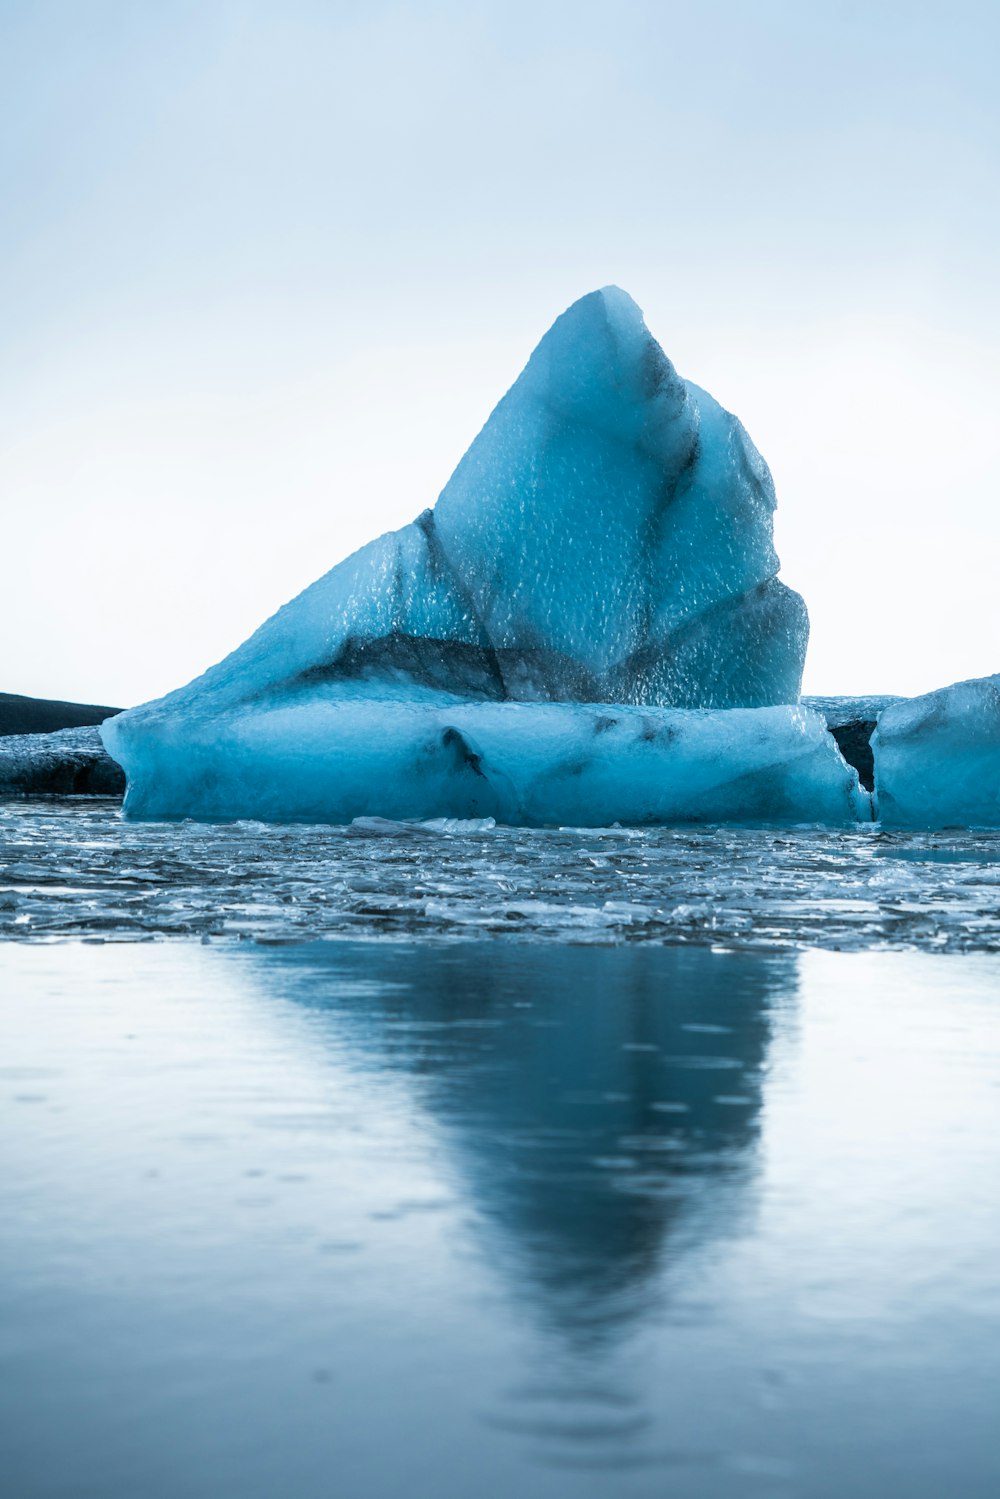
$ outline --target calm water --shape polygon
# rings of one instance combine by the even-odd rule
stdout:
[[[0,1135],[5,1206],[0,1222],[0,1473],[5,1497],[92,1496],[96,1499],[382,1499],[615,1499],[619,1496],[808,1499],[992,1499],[1000,1490],[996,1421],[1000,1353],[1000,957],[911,951],[715,951],[709,946],[549,941],[409,942],[10,942],[0,945]],[[117,914],[138,879],[136,845],[117,875]],[[32,914],[21,884],[15,914]],[[37,907],[51,921],[52,890]]]

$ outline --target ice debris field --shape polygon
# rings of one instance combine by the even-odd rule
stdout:
[[[105,722],[103,742],[127,775],[125,814],[133,818],[350,823],[355,817],[493,819],[509,825],[586,827],[700,822],[881,824],[904,827],[1000,824],[1000,676],[954,686],[841,722],[799,700],[809,624],[803,599],[780,582],[773,542],[774,487],[766,464],[738,420],[674,370],[627,293],[610,286],[580,299],[557,319],[465,455],[433,508],[346,559],[279,611],[228,657],[186,687]]]

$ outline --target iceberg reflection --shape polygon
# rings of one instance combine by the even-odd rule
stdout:
[[[613,1336],[643,1313],[672,1254],[732,1230],[745,1213],[756,1166],[756,1147],[773,1006],[795,992],[796,957],[735,957],[685,948],[607,949],[462,945],[436,948],[382,947],[378,953],[379,984],[370,984],[372,949],[338,944],[265,949],[254,968],[282,998],[336,1014],[338,1037],[361,1066],[403,1074],[446,1146],[450,1172],[475,1215],[477,1244],[503,1277],[505,1292],[535,1319],[586,1345]]]
[[[302,1496],[434,1494],[435,1499],[621,1499],[665,1493],[695,1499],[983,1496],[999,1493],[995,1442],[997,1177],[1000,1056],[996,957],[601,947],[591,945],[330,943],[309,948],[154,944],[7,944],[0,953],[0,1124],[9,1211],[0,1216],[0,1434],[7,1490],[25,1498],[74,1491],[131,1499]]]

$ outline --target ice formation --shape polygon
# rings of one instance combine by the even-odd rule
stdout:
[[[875,787],[879,820],[887,826],[937,828],[948,826],[1000,827],[1000,674],[953,684],[920,697],[895,703],[881,711],[872,741],[875,764]]]
[[[749,788],[765,770],[758,746],[770,744],[772,781],[785,787],[788,746],[807,735],[802,718],[739,720],[753,740],[744,765],[732,725],[680,728],[657,716],[652,736],[661,750],[645,752],[638,719],[614,709],[544,714],[543,704],[600,703],[656,709],[756,708],[797,702],[807,636],[805,607],[778,579],[772,539],[773,486],[768,470],[738,420],[675,372],[626,293],[609,287],[581,299],[556,321],[459,465],[432,511],[360,549],[283,608],[235,652],[188,686],[105,724],[105,743],[128,772],[130,815],[294,815],[337,819],[354,815],[478,815],[464,752],[448,752],[442,733],[478,736],[514,780],[526,820],[588,821],[597,805],[608,821],[684,814],[757,815],[767,801]],[[748,798],[706,790],[704,807],[692,788],[728,784],[742,774]],[[616,721],[599,757],[590,752],[597,718]],[[587,765],[604,767],[582,775],[567,768],[585,745]],[[545,807],[535,797],[544,764],[553,800]],[[694,776],[693,746],[718,759]],[[667,756],[664,736],[676,733],[681,749]],[[645,770],[655,762],[668,784],[650,781]],[[788,802],[805,815],[798,790]]]
[[[120,767],[104,750],[97,726],[70,727],[50,733],[23,733],[0,737],[0,795],[17,794],[120,796],[125,788],[125,778]]]
[[[715,712],[558,704],[396,702],[360,697],[352,701],[292,704],[194,726],[178,716],[144,747],[143,776],[130,782],[128,811],[135,816],[160,819],[183,813],[204,820],[250,817],[266,820],[350,822],[357,817],[490,819],[521,826],[643,824],[696,821],[845,823],[870,818],[869,802],[818,715],[797,707]]]

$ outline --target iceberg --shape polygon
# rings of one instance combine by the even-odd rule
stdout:
[[[739,421],[674,369],[625,292],[609,286],[577,301],[553,325],[466,454],[436,503],[408,526],[370,542],[292,600],[232,654],[187,686],[104,724],[104,743],[128,773],[127,814],[133,816],[306,816],[333,821],[360,815],[425,817],[499,815],[494,804],[525,820],[588,821],[581,788],[588,784],[609,821],[703,814],[686,768],[675,783],[664,736],[723,759],[705,768],[704,785],[763,774],[760,745],[771,745],[773,780],[783,785],[792,743],[801,749],[807,718],[740,719],[753,740],[743,772],[732,724],[709,728],[658,716],[648,719],[661,752],[643,752],[640,719],[621,710],[752,710],[797,703],[808,632],[804,601],[777,580],[771,475]],[[489,796],[469,768],[464,737],[481,738],[497,768]],[[740,813],[765,801],[706,791],[705,805]],[[570,745],[587,746],[588,774],[556,771]],[[616,722],[595,759],[593,723],[611,717]],[[535,800],[544,761],[554,800],[545,810]],[[669,784],[656,790],[646,771],[656,761]],[[514,789],[500,797],[501,767]],[[575,714],[574,704],[614,705]]]
[[[872,739],[875,769],[875,793],[879,820],[885,827],[934,828],[949,826],[1000,826],[1000,674],[956,683],[916,698],[900,701],[881,710]]]

